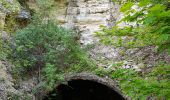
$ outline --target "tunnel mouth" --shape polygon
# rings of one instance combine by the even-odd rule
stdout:
[[[118,93],[109,87],[107,87],[107,86],[97,82],[89,80],[85,80],[77,79],[79,80],[74,80],[68,81],[68,86],[67,88],[63,90],[58,90],[62,92],[61,93],[62,100],[124,100],[122,96]],[[59,87],[58,89],[60,89]]]
[[[109,80],[104,78],[101,78],[95,75],[90,74],[86,74],[82,73],[84,74],[69,75],[66,79],[65,78],[66,82],[65,84],[61,84],[56,87],[56,89],[55,89],[48,94],[43,100],[125,100],[124,96],[122,94],[118,89],[114,87],[115,83],[114,84],[113,80]]]

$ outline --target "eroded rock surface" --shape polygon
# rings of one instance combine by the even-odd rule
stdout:
[[[99,38],[95,37],[95,32],[100,30],[99,26],[102,25],[107,26],[105,27],[111,28],[118,21],[123,17],[123,15],[119,10],[120,6],[112,1],[113,0],[68,0],[64,3],[66,4],[62,12],[65,12],[62,14],[58,14],[59,16],[58,18],[61,23],[62,26],[76,30],[79,35],[80,42],[83,46],[84,47],[90,46],[92,48],[88,51],[90,55],[97,62],[98,66],[103,67],[108,67],[114,63],[117,62],[123,62],[124,64],[123,68],[133,68],[137,70],[137,71],[141,71],[140,67],[148,66],[152,66],[158,62],[160,60],[165,60],[170,63],[169,58],[166,53],[159,54],[155,51],[155,47],[148,47],[141,49],[130,49],[128,50],[124,48],[116,48],[112,46],[106,46],[100,43],[99,42]],[[122,27],[129,24],[125,23],[122,23],[118,26]]]
[[[11,67],[12,69],[12,65],[5,61],[0,61],[0,100],[24,100],[26,99],[33,100],[33,96],[34,97],[32,93],[31,95],[31,93],[33,86],[33,82],[32,80],[24,81],[16,81],[14,78],[14,76],[13,78],[11,73],[12,73]]]
[[[98,42],[98,39],[94,37],[94,32],[100,30],[99,26],[102,25],[104,25],[109,27],[113,26],[116,21],[117,20],[118,20],[120,14],[119,11],[119,6],[115,4],[110,0],[67,0],[67,7],[63,9],[65,13],[62,15],[61,13],[58,17],[59,22],[63,22],[62,25],[67,28],[76,29],[80,33],[81,37],[80,36],[80,41],[83,45],[92,44]]]
[[[121,14],[119,11],[119,5],[112,2],[112,0],[67,0],[67,4],[66,2],[64,3],[68,5],[64,5],[67,7],[60,7],[62,8],[62,12],[66,12],[64,13],[59,13],[57,17],[61,25],[67,28],[74,29],[79,35],[79,40],[83,47],[90,47],[89,53],[92,58],[95,59],[98,65],[104,67],[108,65],[108,64],[105,63],[111,62],[117,60],[121,59],[120,58],[117,51],[114,47],[108,46],[104,46],[103,44],[99,43],[99,38],[95,37],[95,32],[100,30],[100,25],[103,25],[109,27],[107,28],[111,28],[120,18]],[[101,62],[102,60],[102,64]]]

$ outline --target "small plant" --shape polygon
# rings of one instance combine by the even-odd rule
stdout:
[[[9,92],[7,94],[7,100],[20,100],[20,96],[16,94]]]
[[[102,68],[98,68],[94,70],[95,74],[99,76],[103,77],[107,75],[107,71],[106,71]]]

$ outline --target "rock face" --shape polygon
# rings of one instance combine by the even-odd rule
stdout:
[[[24,81],[16,81],[12,75],[12,64],[11,64],[7,61],[0,59],[0,100],[27,100],[25,99],[33,100],[33,94],[31,94],[32,88],[33,87],[32,80]],[[5,43],[9,40],[10,40],[10,37],[8,33],[6,32],[5,31],[5,27],[3,27],[7,24],[6,19],[7,21],[7,16],[11,16],[17,14],[20,12],[18,16],[18,19],[22,17],[22,18],[26,17],[22,11],[20,11],[20,5],[14,0],[0,0],[0,44],[0,56],[4,54],[2,53],[6,51],[1,50],[6,47],[4,44]],[[14,18],[16,17],[14,16],[13,16]],[[6,28],[8,28],[7,26]]]
[[[129,68],[134,67],[138,69],[137,65],[142,67],[146,65],[143,65],[143,59],[147,60],[145,62],[151,63],[151,65],[161,59],[166,59],[167,62],[170,62],[170,58],[165,55],[167,54],[163,54],[157,55],[155,51],[154,52],[154,47],[144,48],[145,49],[130,50],[128,51],[121,48],[120,49],[110,46],[105,46],[100,43],[99,44],[99,40],[95,35],[95,31],[99,31],[100,30],[99,26],[102,25],[106,26],[110,29],[122,16],[122,15],[119,11],[119,5],[112,2],[112,0],[59,0],[55,0],[58,4],[57,8],[53,13],[61,26],[75,30],[79,36],[80,43],[81,43],[83,47],[91,47],[88,51],[90,56],[97,62],[98,66],[106,68],[109,68],[114,62],[119,61],[124,61],[125,64],[124,68]],[[34,85],[34,83],[33,79],[27,80],[29,81],[20,82],[19,86],[14,86],[14,83],[10,73],[10,68],[7,64],[7,67],[4,62],[0,61],[0,100],[7,100],[8,95],[12,94],[13,95],[20,95],[27,94],[28,97],[33,98],[30,100],[34,100],[30,90]],[[0,36],[3,37],[1,36],[7,37],[3,31],[5,20],[6,15],[9,14],[10,9],[4,10],[4,8],[0,1]],[[28,11],[24,9],[20,11],[20,15],[18,17],[23,19],[31,17]],[[28,2],[30,9],[35,9],[35,1],[33,0],[27,0],[31,2]],[[14,0],[7,0],[7,1],[11,2]],[[131,61],[126,61],[124,60],[129,60]]]
[[[5,100],[6,99],[8,94],[7,93],[11,91],[12,92],[16,91],[15,90],[12,86],[13,86],[12,79],[11,75],[7,72],[9,72],[7,68],[2,61],[1,63],[0,61],[0,99]]]
[[[4,0],[6,1],[1,0],[0,3],[0,31],[2,31],[4,27],[5,21],[6,14],[7,15],[14,13],[17,13],[20,9],[20,7],[18,3],[17,4],[15,0]]]
[[[96,40],[98,39],[94,38],[94,32],[100,30],[99,27],[100,25],[104,25],[109,27],[113,26],[116,21],[118,18],[120,13],[119,12],[119,6],[113,4],[112,0],[67,0],[65,15],[60,15],[58,19],[59,19],[59,22],[64,22],[64,25],[63,23],[61,24],[67,28],[76,29],[77,29],[81,36],[80,41],[83,45],[92,44],[96,42],[98,41]]]
[[[137,49],[126,50],[123,48],[117,48],[110,46],[105,46],[100,43],[99,44],[99,39],[95,36],[95,32],[100,30],[99,26],[102,25],[107,26],[105,27],[111,28],[116,22],[120,20],[123,16],[120,12],[119,9],[120,6],[117,4],[112,2],[112,0],[69,0],[65,1],[61,1],[57,3],[60,4],[59,12],[55,12],[57,13],[57,18],[62,26],[75,30],[80,35],[79,40],[83,47],[87,47],[89,46],[92,48],[88,51],[90,55],[97,62],[98,66],[107,68],[108,67],[112,65],[113,63],[122,61],[123,62],[125,66],[121,66],[124,68],[134,68],[140,71],[140,70],[137,65],[141,66],[141,64],[144,68],[145,65],[142,63],[144,63],[150,66],[151,65],[155,64],[158,60],[166,59],[167,62],[170,58],[169,58],[164,54],[154,55],[157,53],[153,50],[156,48],[152,47],[148,47],[141,50]],[[122,27],[127,24],[126,23],[122,23],[118,26]],[[150,59],[151,57],[154,58],[162,58],[160,59]],[[146,48],[147,49],[151,50],[146,52]],[[143,57],[143,56],[147,56],[148,57]]]
[[[90,56],[96,60],[99,66],[100,66],[104,67],[108,65],[103,64],[99,63],[102,61],[106,61],[111,60],[109,61],[114,61],[117,59],[119,59],[119,56],[117,51],[114,47],[110,47],[102,45],[97,37],[95,37],[95,32],[100,30],[100,25],[103,25],[109,27],[107,28],[111,28],[115,23],[117,21],[120,19],[121,14],[119,11],[119,5],[112,2],[112,0],[68,0],[64,2],[63,1],[58,3],[61,5],[62,5],[59,10],[61,11],[57,13],[57,18],[62,26],[75,30],[79,34],[79,38],[80,42],[84,48],[85,47],[90,46],[91,48],[89,52]]]
[[[32,79],[26,81],[16,82],[15,78],[14,80],[11,74],[12,69],[11,71],[12,66],[7,62],[5,61],[0,61],[0,100],[23,100],[27,99],[30,100],[34,100],[33,97],[34,97],[33,94],[31,94],[33,86],[33,82]]]

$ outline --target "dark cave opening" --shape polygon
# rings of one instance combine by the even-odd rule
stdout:
[[[68,81],[68,85],[66,85],[62,84],[58,86],[56,90],[51,92],[44,100],[125,100],[122,95],[119,94],[119,93],[105,85],[102,84],[94,81],[84,80],[70,80],[72,81]]]

